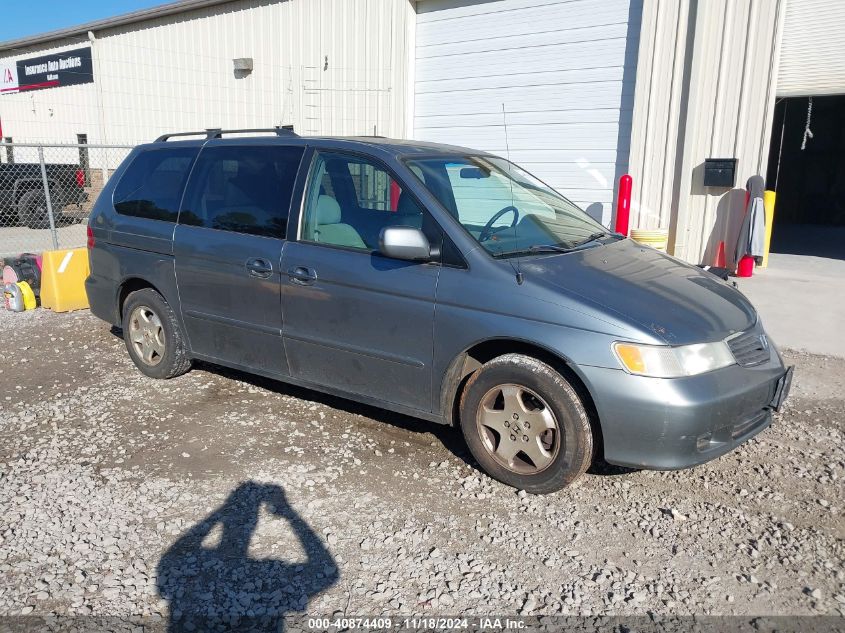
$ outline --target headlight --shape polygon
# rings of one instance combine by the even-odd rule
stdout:
[[[613,349],[622,366],[630,373],[638,375],[662,378],[670,378],[697,375],[735,364],[735,360],[726,342],[718,342],[671,347],[667,346],[645,345],[621,342],[613,343]]]

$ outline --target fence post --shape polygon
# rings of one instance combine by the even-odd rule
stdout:
[[[101,176],[102,180],[101,187],[105,187],[107,181],[109,176],[108,173],[108,164],[109,158],[108,154],[109,150],[104,148],[99,151],[101,151]]]
[[[58,241],[58,237],[53,212],[51,197],[44,158],[44,150],[43,146],[38,146],[38,154],[42,179],[44,190],[48,217],[52,238],[54,250],[58,250],[59,246]]]

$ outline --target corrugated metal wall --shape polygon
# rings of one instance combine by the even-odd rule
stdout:
[[[790,96],[845,94],[845,3],[841,0],[787,0],[778,78],[778,96]]]
[[[89,142],[132,143],[147,140],[167,131],[222,127],[261,127],[291,123],[305,134],[373,134],[404,137],[415,13],[410,0],[239,0],[229,3],[98,32],[94,46],[94,84],[57,88],[0,96],[0,115],[5,135],[18,141],[35,140],[75,142],[77,133],[87,133]],[[0,54],[1,62],[89,44],[87,37],[62,42],[52,49],[41,47]],[[255,69],[246,76],[236,76],[232,59],[251,56]]]
[[[745,184],[750,175],[765,174],[775,92],[779,31],[782,21],[783,0],[654,0],[645,3],[634,108],[630,172],[634,180],[632,227],[670,229],[670,251],[688,261],[710,263],[720,240],[725,242],[729,263],[744,213]],[[738,158],[738,175],[734,189],[703,187],[703,165],[705,158],[730,158]]]
[[[463,145],[505,155],[506,149],[502,107],[506,109],[510,157],[584,207],[598,220],[609,223],[616,180],[627,168],[641,6],[640,0],[423,0],[418,3],[415,76],[414,138]]]
[[[630,172],[633,176],[631,226],[641,228],[669,228],[671,213],[677,206],[676,172],[679,165],[679,154],[682,150],[680,118],[686,107],[685,81],[689,70],[686,66],[686,52],[693,35],[688,32],[690,17],[690,3],[676,0],[653,0],[645,4],[642,19],[639,61],[634,107],[634,122],[631,139]]]

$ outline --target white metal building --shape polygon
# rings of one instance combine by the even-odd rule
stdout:
[[[77,133],[87,134],[89,143],[138,143],[167,131],[212,127],[257,127],[293,123],[301,133],[342,134],[351,132],[390,135],[404,135],[407,105],[407,71],[412,54],[413,8],[404,0],[189,0],[53,33],[0,45],[0,68],[17,61],[66,50],[91,47],[94,82],[2,95],[0,106],[4,135],[23,140],[75,141]],[[234,59],[251,59],[252,70],[235,70]]]
[[[709,261],[719,240],[731,241],[745,204],[741,189],[749,175],[767,174],[773,137],[788,127],[779,99],[845,94],[845,3],[837,0],[188,0],[60,31],[0,44],[0,120],[3,136],[18,141],[78,142],[133,143],[149,140],[164,132],[212,127],[243,128],[292,123],[300,134],[374,134],[445,142],[508,154],[610,226],[618,176],[629,171],[634,179],[633,226],[670,229],[670,250],[689,261]],[[714,157],[738,159],[735,187],[704,187],[701,163]],[[90,77],[84,65],[90,53]],[[71,51],[81,62],[68,61]]]

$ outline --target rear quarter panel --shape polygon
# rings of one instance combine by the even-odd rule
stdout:
[[[91,290],[96,288],[97,300],[92,302],[92,311],[97,316],[115,325],[120,325],[121,317],[118,304],[121,287],[129,280],[140,279],[155,287],[170,305],[181,322],[181,313],[172,252],[172,242],[175,223],[116,214],[112,202],[114,189],[129,164],[139,151],[135,148],[108,181],[95,203],[89,222],[95,241],[95,247],[89,250],[90,276],[86,284],[89,290],[89,299],[93,299]]]

